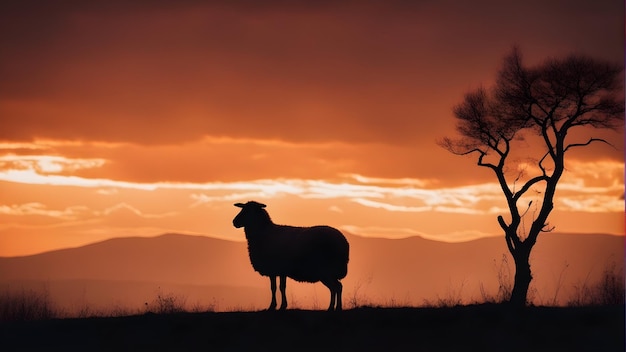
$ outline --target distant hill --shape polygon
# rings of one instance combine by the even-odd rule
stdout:
[[[167,234],[151,238],[117,238],[77,248],[58,250],[30,256],[0,258],[0,288],[40,287],[45,284],[55,300],[71,302],[126,304],[131,302],[134,307],[159,293],[176,292],[188,298],[188,303],[218,304],[220,309],[255,306],[262,309],[269,301],[269,281],[254,272],[249,262],[246,244],[200,236]],[[347,235],[351,247],[348,277],[343,280],[345,303],[421,304],[426,300],[457,298],[468,301],[481,299],[481,292],[496,293],[498,286],[498,272],[506,274],[508,270],[503,265],[502,258],[507,251],[502,238],[488,238],[462,243],[444,243],[416,237],[394,240]],[[540,237],[532,258],[535,290],[533,294],[537,303],[552,303],[558,291],[558,300],[566,300],[574,286],[595,280],[609,264],[615,263],[617,270],[623,270],[624,236],[545,233]],[[309,285],[289,281],[288,296],[293,306],[326,308],[329,293],[321,284]]]
[[[29,256],[6,258],[0,258],[0,279],[41,280],[69,280],[80,279],[159,282],[205,285],[219,284],[226,285],[239,285],[255,275],[247,259],[246,244],[200,236],[194,236],[175,234],[167,234],[156,237],[117,238],[81,247],[53,251]]]

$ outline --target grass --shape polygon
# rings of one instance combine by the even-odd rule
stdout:
[[[217,301],[209,305],[194,304],[189,305],[185,296],[178,295],[158,289],[155,293],[155,297],[145,302],[143,308],[130,309],[126,307],[114,306],[106,310],[92,309],[86,304],[71,312],[56,307],[50,299],[48,291],[45,287],[43,290],[24,289],[0,292],[0,322],[44,320],[63,318],[117,317],[145,314],[171,314],[189,312],[214,312],[217,308]],[[624,272],[614,263],[609,263],[605,267],[600,279],[594,282],[584,281],[574,286],[574,293],[567,302],[569,307],[604,306],[615,306],[624,305],[626,298],[625,291]],[[463,297],[464,281],[455,288],[450,288],[445,296],[437,296],[435,300],[424,300],[422,307],[433,308],[450,308],[464,305],[491,304],[501,304],[509,299],[512,288],[512,275],[505,255],[500,263],[494,262],[499,284],[497,294],[488,294],[481,285],[481,299],[470,301],[464,301]],[[367,307],[392,308],[409,307],[409,299],[390,298],[377,304],[365,293],[373,278],[369,277],[357,282],[351,291],[346,292],[344,299],[344,309],[355,309]],[[561,282],[560,276],[559,284],[553,298],[544,304],[547,306],[555,306],[556,299]],[[299,300],[291,295],[290,309],[300,309]],[[255,310],[254,307],[236,307],[231,310],[241,312]],[[313,310],[321,309],[315,296]]]
[[[572,298],[569,300],[568,305],[573,306],[592,306],[615,305],[624,304],[626,299],[625,288],[624,274],[623,270],[618,270],[614,262],[606,266],[599,280],[588,284],[587,280],[575,286],[575,292]]]
[[[28,321],[73,318],[118,317],[146,314],[169,314],[187,312],[209,312],[215,310],[217,303],[206,305],[196,303],[192,305],[188,304],[185,296],[164,292],[159,287],[154,298],[144,303],[144,307],[131,308],[120,305],[114,305],[107,309],[97,309],[85,304],[78,307],[68,308],[62,308],[55,305],[50,299],[48,290],[44,288],[43,290],[28,289],[14,290],[8,290],[0,293],[0,322]]]
[[[147,313],[165,314],[178,313],[186,311],[186,297],[173,294],[174,293],[164,293],[159,286],[158,290],[157,295],[151,302],[145,302],[145,308]]]
[[[443,308],[357,308],[339,312],[300,310],[289,310],[280,312],[223,312],[144,314],[125,317],[62,319],[0,323],[0,347],[3,351],[22,350],[197,350],[230,351],[260,350],[339,351],[421,350],[436,351],[458,350],[495,351],[549,351],[556,350],[579,351],[624,351],[624,306],[590,307],[530,307],[522,312],[510,310],[506,304],[483,304]]]
[[[17,291],[0,295],[0,349],[4,351],[21,350],[109,350],[122,348],[128,350],[219,350],[223,351],[284,349],[344,351],[413,350],[437,350],[524,351],[528,350],[611,351],[624,351],[624,276],[613,267],[606,268],[600,281],[582,283],[567,307],[530,307],[522,311],[513,310],[503,302],[509,286],[502,282],[496,295],[483,294],[483,303],[462,305],[462,288],[451,290],[444,296],[421,307],[406,307],[406,300],[392,298],[380,305],[373,305],[365,294],[367,282],[359,284],[345,296],[347,310],[340,312],[293,309],[282,312],[251,311],[253,307],[238,307],[229,312],[214,312],[214,306],[189,305],[185,297],[158,290],[153,298],[145,303],[143,308],[129,309],[114,307],[106,311],[91,310],[87,305],[72,314],[59,310],[50,300],[47,291]]]
[[[15,292],[5,292],[0,295],[0,322],[7,321],[46,320],[56,318],[61,316],[59,309],[52,304],[48,292],[45,288],[43,291],[29,290],[22,289],[21,291]]]
[[[0,322],[28,321],[61,318],[117,317],[146,314],[171,314],[189,312],[213,312],[217,310],[217,302],[207,305],[197,303],[189,305],[185,296],[178,295],[158,289],[155,293],[155,297],[145,302],[143,307],[130,308],[117,305],[105,310],[92,308],[86,304],[70,312],[56,306],[50,300],[48,291],[44,288],[43,290],[15,290],[0,293]],[[624,273],[613,263],[606,266],[600,279],[594,282],[585,281],[574,286],[574,295],[569,298],[567,306],[572,307],[599,306],[613,306],[624,305],[625,299]],[[481,296],[479,300],[468,301],[463,299],[464,281],[459,287],[449,289],[447,293],[432,300],[425,299],[421,307],[434,308],[449,308],[465,305],[488,304],[500,304],[507,301],[512,288],[510,281],[511,275],[505,258],[496,268],[499,282],[498,293],[489,295],[481,286]],[[367,287],[371,281],[370,277],[355,284],[353,289],[347,292],[344,298],[344,309],[374,308],[391,308],[410,307],[410,299],[387,298],[386,300],[374,300],[366,295]],[[301,308],[297,297],[292,296],[289,308],[297,310]],[[258,310],[254,307],[241,307],[233,307],[232,311],[240,312]],[[313,310],[323,309],[315,299]],[[551,299],[544,305],[553,306],[557,299]]]

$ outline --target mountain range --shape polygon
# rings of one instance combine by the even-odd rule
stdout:
[[[220,310],[264,308],[270,300],[269,280],[255,273],[248,259],[246,243],[183,234],[167,234],[155,237],[116,238],[84,246],[19,257],[0,257],[0,290],[45,289],[53,301],[67,307],[91,306],[96,307],[141,307],[157,297],[168,295],[178,297],[188,304]],[[509,256],[503,238],[495,237],[460,243],[447,243],[415,237],[400,239],[369,238],[347,234],[350,245],[349,275],[344,279],[344,305],[383,304],[417,305],[444,300],[463,302],[479,301],[487,296],[497,294],[499,286],[512,282],[513,263]],[[623,273],[624,259],[624,236],[593,234],[566,234],[544,233],[539,240],[530,259],[534,277],[531,298],[538,304],[566,303],[573,291],[598,279],[604,270],[611,269]],[[329,297],[327,289],[322,284],[308,284],[289,281],[287,285],[290,307],[325,308]]]

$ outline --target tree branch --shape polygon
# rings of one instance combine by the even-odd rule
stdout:
[[[535,177],[525,183],[520,190],[514,194],[513,199],[514,200],[516,201],[524,194],[534,185],[539,182],[544,181],[548,181],[549,177],[548,176],[544,174],[545,175],[537,176]]]
[[[511,254],[514,254],[516,249],[516,244],[519,243],[519,239],[515,236],[511,236],[509,231],[509,227],[504,220],[504,218],[500,215],[497,219],[502,229],[504,230],[505,234],[505,238],[507,246]]]
[[[509,227],[504,220],[504,219],[500,214],[497,218],[498,222],[502,229],[506,232],[508,231]]]
[[[556,157],[555,147],[550,140],[550,137],[548,133],[549,127],[551,128],[555,138],[559,139],[558,138],[559,131],[557,129],[551,112],[549,116],[546,118],[541,127],[541,130],[545,145],[546,145],[548,152],[547,152],[554,161]],[[550,126],[547,125],[549,120]]]
[[[564,150],[564,152],[567,152],[570,148],[586,146],[594,142],[601,142],[606,144],[614,148],[615,148],[612,144],[605,140],[601,138],[590,138],[587,142],[583,143],[577,143],[569,144]]]
[[[505,234],[505,238],[508,250],[513,255],[515,252],[517,247],[514,244],[514,242],[513,237],[508,234]]]
[[[496,166],[490,163],[487,163],[483,162],[483,159],[486,154],[485,152],[481,151],[480,150],[480,155],[478,159],[477,164],[479,166],[487,167],[495,171],[497,168]]]
[[[539,160],[538,165],[541,170],[542,170],[542,174],[545,176],[547,176],[547,172],[544,166],[543,167],[543,162],[545,159],[549,154],[549,152],[548,152]]]

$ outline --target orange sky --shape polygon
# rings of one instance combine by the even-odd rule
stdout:
[[[502,196],[491,172],[476,166],[473,157],[456,157],[436,145],[438,138],[455,135],[452,109],[467,91],[492,82],[503,56],[517,43],[529,65],[548,57],[580,52],[617,62],[624,62],[624,4],[618,1],[385,1],[309,2],[197,1],[187,0],[168,3],[149,1],[80,1],[52,2],[22,1],[0,4],[0,154],[0,256],[23,255],[121,236],[152,236],[167,232],[202,234],[243,241],[243,234],[230,223],[237,211],[232,203],[254,199],[265,203],[276,222],[303,225],[326,223],[359,235],[391,237],[421,236],[442,241],[460,241],[501,234],[495,217],[505,213]],[[590,131],[616,146],[594,145],[570,154],[551,220],[557,231],[624,234],[624,131]]]

